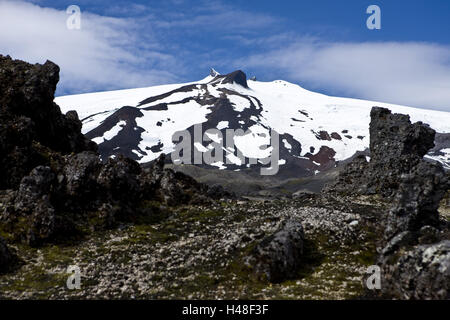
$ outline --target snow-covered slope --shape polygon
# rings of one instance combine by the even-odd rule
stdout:
[[[450,113],[354,99],[333,97],[308,91],[295,84],[279,80],[271,82],[249,81],[241,70],[222,76],[212,69],[211,74],[203,80],[191,83],[167,85],[144,88],[58,97],[55,101],[63,111],[76,110],[83,123],[83,133],[99,144],[99,150],[104,158],[122,153],[143,163],[153,160],[162,153],[170,154],[175,148],[171,137],[175,132],[187,129],[193,133],[193,125],[202,123],[204,133],[209,128],[218,128],[224,135],[215,139],[226,139],[226,129],[242,129],[251,133],[233,137],[236,148],[223,148],[225,160],[212,165],[222,169],[226,168],[236,170],[250,166],[249,161],[243,163],[236,157],[238,150],[247,158],[263,158],[269,152],[258,147],[270,142],[270,129],[280,134],[280,166],[296,170],[300,174],[306,175],[330,168],[338,161],[344,160],[368,148],[370,111],[373,106],[386,107],[396,113],[409,114],[412,122],[421,121],[427,123],[439,133],[440,143],[428,156],[450,168]],[[199,152],[207,152],[211,147],[207,141],[202,144],[192,144]]]

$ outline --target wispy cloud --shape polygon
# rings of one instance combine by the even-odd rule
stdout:
[[[157,26],[163,28],[191,28],[189,29],[184,29],[184,32],[190,32],[189,30],[195,32],[200,28],[207,30],[208,32],[215,31],[222,33],[230,33],[238,31],[243,34],[252,32],[256,29],[264,28],[275,24],[279,19],[267,14],[255,13],[238,9],[234,7],[218,1],[202,1],[200,5],[192,8],[184,13],[181,12],[165,14],[163,19],[155,22]]]
[[[61,66],[61,81],[59,87],[63,92],[78,91],[88,91],[140,86],[173,81],[176,77],[167,66],[173,66],[177,63],[172,55],[158,51],[158,43],[152,43],[150,38],[145,47],[139,43],[143,40],[134,32],[138,27],[133,20],[108,17],[82,12],[81,30],[69,30],[66,26],[66,20],[68,16],[66,12],[49,8],[42,8],[37,5],[20,1],[0,1],[0,52],[24,60],[41,63],[48,59],[53,61]]]
[[[236,66],[245,66],[259,70],[266,75],[271,73],[282,74],[289,80],[298,82],[312,89],[326,88],[336,94],[405,105],[430,108],[450,111],[450,46],[425,43],[406,42],[344,43],[326,42],[319,39],[291,39],[291,41],[282,40],[285,44],[275,48],[234,61]]]
[[[46,7],[50,2],[41,0],[23,1],[0,0],[0,53],[28,61],[42,63],[48,58],[61,66],[61,80],[57,90],[59,94],[137,87],[180,81],[198,64],[198,58],[210,55],[217,48],[201,45],[199,40],[207,35],[211,40],[218,39],[218,35],[238,31],[244,34],[274,23],[274,17],[239,10],[218,1],[205,1],[187,11],[177,10],[178,6],[186,6],[182,0],[170,1],[156,5],[146,5],[129,3],[107,4],[102,5],[101,15],[89,13],[82,8],[82,30],[67,30],[66,25],[67,15],[65,11]]]

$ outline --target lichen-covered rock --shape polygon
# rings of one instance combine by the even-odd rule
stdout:
[[[263,239],[253,250],[245,263],[251,267],[256,274],[260,276],[265,277],[268,281],[276,283],[294,277],[302,261],[301,257],[303,253],[304,245],[304,233],[302,225],[298,220],[290,219],[285,221],[280,229],[274,234]]]
[[[5,272],[8,270],[13,260],[13,257],[8,248],[5,241],[1,236],[0,239],[0,273]]]
[[[176,172],[170,169],[164,170],[164,172],[160,182],[160,193],[165,202],[170,205],[178,205],[183,203],[187,203],[193,199],[197,196],[201,194],[201,185],[192,178],[180,172]]]
[[[382,274],[381,289],[383,294],[387,297],[399,299],[450,299],[450,240],[446,240],[441,242],[430,245],[425,245],[416,247],[403,253],[399,253],[396,262],[382,266]]]
[[[417,160],[422,158],[426,154],[428,150],[434,147],[435,131],[426,124],[419,122],[411,124],[409,115],[399,114],[392,114],[390,110],[385,108],[375,107],[371,111],[370,134],[370,139],[371,161],[378,163],[390,163],[389,158],[396,158],[404,160],[401,165],[406,166],[404,171],[408,171],[408,167],[411,168]]]
[[[55,215],[55,211],[53,207],[47,199],[42,199],[37,202],[33,208],[32,215],[29,221],[30,222],[30,226],[26,235],[26,240],[29,245],[33,246],[37,246],[51,239],[57,233],[61,231],[55,227],[56,218]]]
[[[68,158],[63,170],[63,174],[65,178],[66,188],[67,194],[73,197],[80,198],[86,198],[83,200],[93,199],[99,191],[98,189],[97,178],[102,167],[98,154],[91,152],[82,152],[77,154],[73,155]]]
[[[392,207],[388,214],[385,233],[387,240],[399,232],[408,231],[418,232],[423,226],[438,226],[439,222],[439,214],[437,210],[443,197],[447,191],[447,177],[442,167],[438,164],[421,161],[418,165],[413,168],[410,173],[402,175],[397,193]]]
[[[327,187],[327,191],[349,194],[378,194],[393,202],[386,215],[380,212],[376,222],[384,236],[379,242],[381,246],[378,262],[384,273],[382,295],[402,299],[448,299],[449,285],[449,256],[448,223],[440,221],[438,210],[440,203],[450,186],[447,175],[440,164],[425,161],[423,157],[434,145],[435,131],[427,125],[420,122],[412,124],[407,115],[393,114],[387,109],[374,107],[371,112],[370,135],[370,162],[367,162],[364,156],[357,157],[341,171],[335,183]]]
[[[15,201],[15,210],[19,212],[23,215],[27,215],[32,214],[36,206],[41,202],[49,202],[48,196],[52,187],[52,184],[55,179],[55,176],[50,167],[39,166],[32,170],[30,174],[22,179]]]
[[[120,199],[124,201],[131,202],[139,200],[141,192],[138,177],[141,172],[141,167],[137,162],[127,157],[119,156],[113,159],[110,158],[107,163],[103,165],[98,177],[97,180],[99,184],[103,189],[108,191],[108,195],[114,200],[118,200]]]
[[[39,166],[32,170],[30,174],[22,179],[19,189],[15,198],[14,204],[15,218],[19,217],[24,223],[28,225],[27,229],[26,240],[29,245],[36,245],[49,238],[51,238],[55,230],[55,210],[51,203],[50,197],[53,184],[55,180],[55,175],[49,167]]]
[[[365,155],[358,155],[342,169],[337,177],[333,183],[326,186],[324,191],[327,192],[347,193],[366,194],[374,194],[374,189],[369,190],[368,188],[367,173],[369,169],[369,163],[367,160]]]

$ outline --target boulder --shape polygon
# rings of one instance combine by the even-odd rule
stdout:
[[[91,199],[97,196],[98,190],[97,178],[102,168],[102,164],[97,153],[85,151],[68,157],[63,170],[63,174],[65,178],[66,190],[67,195],[77,198],[84,198],[84,200]]]
[[[23,178],[20,184],[15,201],[15,208],[16,212],[20,212],[21,215],[31,215],[36,207],[41,202],[49,203],[49,194],[51,190],[53,182],[55,181],[55,176],[50,167],[43,166],[39,166],[33,169],[29,175]]]
[[[299,220],[293,219],[285,220],[280,229],[272,235],[266,237],[254,248],[246,262],[259,277],[265,278],[269,281],[275,283],[280,282],[295,277],[297,271],[302,261],[301,257],[303,253],[304,243],[304,233],[302,225]]]
[[[418,232],[424,225],[439,227],[439,217],[438,208],[442,199],[447,191],[447,178],[445,172],[440,164],[421,161],[408,173],[401,176],[399,188],[394,199],[394,203],[389,212],[387,218],[385,234],[385,238],[388,239],[397,234],[404,231]]]
[[[120,155],[117,157],[108,159],[107,163],[103,165],[97,179],[97,181],[100,186],[112,200],[121,200],[128,203],[132,203],[139,200],[141,193],[140,185],[138,178],[141,172],[141,166],[135,161]]]

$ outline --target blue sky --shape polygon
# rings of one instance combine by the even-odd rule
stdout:
[[[20,1],[0,0],[0,53],[33,62],[44,62],[47,58],[61,65],[61,81],[58,87],[57,95],[148,86],[158,84],[193,81],[205,77],[212,66],[223,74],[239,68],[262,81],[281,79],[297,83],[305,88],[328,94],[374,100],[419,107],[450,111],[450,0],[421,1],[403,0],[376,1],[354,0],[279,1],[249,0],[222,1],[218,0],[198,1],[177,0],[155,1],[124,1],[46,0]],[[77,4],[82,12],[80,30],[67,30],[65,23],[67,6]],[[381,30],[368,30],[366,8],[374,3],[381,8]]]

